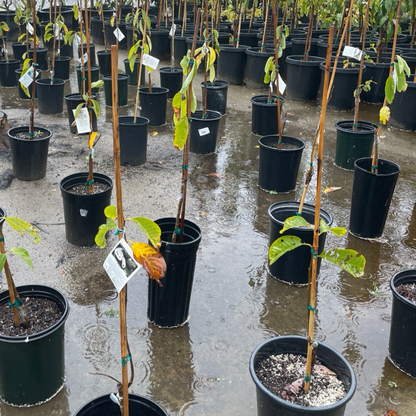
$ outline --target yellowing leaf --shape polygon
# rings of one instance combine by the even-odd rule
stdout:
[[[390,110],[388,106],[385,106],[381,108],[379,114],[380,121],[384,124],[389,120],[390,116]]]
[[[40,237],[38,236],[36,228],[31,224],[19,218],[15,217],[4,217],[7,223],[15,230],[21,233],[22,237],[24,234],[24,232],[27,232],[35,238],[34,243],[38,243],[40,241]]]
[[[156,131],[154,131],[150,134],[153,136],[159,135],[158,134],[158,132]]]
[[[326,194],[339,190],[343,189],[341,188],[343,187],[330,187],[323,190],[325,191],[322,191]]]
[[[131,246],[135,260],[141,264],[148,274],[149,277],[154,279],[162,286],[161,282],[158,280],[165,276],[166,272],[166,263],[162,255],[159,250],[145,243],[135,242]]]
[[[100,136],[101,135],[97,132],[91,132],[89,136],[89,139],[88,144],[90,149],[92,149],[94,145],[98,140]]]

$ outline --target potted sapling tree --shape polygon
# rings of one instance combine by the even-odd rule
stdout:
[[[69,304],[65,297],[57,290],[53,288],[34,284],[23,286],[16,286],[9,265],[13,265],[15,256],[20,257],[33,270],[33,263],[26,249],[21,246],[6,248],[3,228],[5,224],[22,235],[28,234],[33,237],[36,244],[39,240],[37,230],[29,223],[19,218],[7,216],[5,210],[0,207],[0,272],[4,271],[8,289],[0,294],[0,365],[2,369],[0,373],[0,398],[6,403],[14,406],[27,407],[38,405],[53,398],[62,388],[65,380],[65,349],[64,332],[65,322],[69,313]],[[49,371],[39,371],[40,368],[47,368]]]

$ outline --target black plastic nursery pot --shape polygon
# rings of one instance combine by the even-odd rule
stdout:
[[[278,280],[286,283],[296,285],[304,285],[308,284],[309,269],[311,261],[311,250],[309,246],[301,246],[287,253],[281,257],[269,267],[269,274]],[[305,243],[312,245],[313,241],[313,228],[298,227],[292,228],[281,234],[279,232],[283,229],[284,221],[288,218],[297,215],[299,207],[299,202],[292,201],[276,202],[270,206],[268,210],[268,215],[270,220],[269,241],[269,246],[277,239],[285,235],[293,235],[298,237]],[[302,217],[312,225],[314,224],[315,206],[308,204],[303,204]],[[332,225],[332,217],[326,210],[320,209],[320,216],[328,225]],[[326,237],[326,232],[319,235],[318,254],[320,254],[324,249]],[[320,268],[321,258],[318,257],[318,274]]]
[[[15,60],[19,60],[19,61],[23,62],[22,56],[26,52],[28,48],[26,43],[18,42],[12,42],[11,44],[13,52],[13,56]]]
[[[120,163],[124,165],[129,165],[133,166],[140,165],[146,162],[147,154],[147,149],[148,129],[149,119],[138,116],[135,121],[133,116],[119,116],[119,123],[120,147]]]
[[[59,56],[55,57],[55,67],[54,76],[56,79],[69,80],[70,74],[70,63],[72,58],[67,56]]]
[[[71,94],[65,95],[64,99],[65,99],[68,116],[69,124],[71,133],[77,134],[77,129],[76,125],[72,125],[75,120],[73,110],[76,110],[77,106],[80,104],[86,103],[80,93],[73,93]],[[91,112],[92,118],[92,131],[97,131],[97,119],[94,111]],[[91,99],[96,99],[96,95],[92,95]]]
[[[169,30],[165,29],[151,29],[151,36],[152,46],[151,55],[156,58],[160,60],[168,60],[170,52]]]
[[[167,268],[166,275],[161,281],[163,286],[159,286],[157,281],[149,278],[148,291],[148,317],[151,322],[160,327],[177,327],[185,324],[189,318],[189,310],[198,248],[202,237],[200,228],[193,222],[186,220],[184,224],[183,243],[171,243],[171,238],[175,228],[175,218],[163,218],[155,221],[161,229],[161,237],[162,243],[160,250],[166,262]]]
[[[46,47],[37,47],[36,50],[36,60],[38,65],[37,69],[43,71],[47,71],[48,69],[48,60],[47,56],[48,50]],[[29,58],[33,59],[33,48],[29,48]]]
[[[355,102],[354,92],[357,88],[357,84],[359,71],[359,66],[352,66],[344,67],[342,62],[338,62],[335,74],[333,86],[330,97],[328,101],[328,108],[332,110],[341,111],[349,111],[354,108]],[[321,74],[321,85],[323,85],[325,70],[325,62],[320,64]],[[331,63],[330,75],[331,77],[333,69]],[[367,68],[363,65],[363,74]]]
[[[219,123],[222,116],[218,111],[207,110],[206,118],[203,117],[203,110],[196,110],[191,116],[191,122],[189,126],[189,141],[190,139],[189,148],[192,153],[206,154],[215,153],[218,131]]]
[[[305,146],[304,142],[295,138],[287,136],[282,136],[282,140],[283,148],[279,150],[278,145],[279,135],[268,135],[260,138],[258,142],[260,147],[259,160],[259,173],[258,184],[261,189],[268,191],[273,191],[281,193],[286,193],[294,190],[295,188],[303,150]]]
[[[94,238],[97,233],[99,226],[106,222],[106,218],[104,214],[104,209],[110,204],[113,185],[111,178],[104,174],[94,173],[94,183],[100,183],[109,186],[105,191],[93,194],[77,194],[70,191],[70,189],[78,185],[86,185],[88,174],[87,172],[79,172],[65,177],[61,181],[60,186],[63,199],[64,212],[66,236],[67,241],[76,246],[91,246],[95,244]]]
[[[306,37],[297,37],[292,39],[291,38],[292,46],[292,54],[295,55],[301,55],[304,53],[305,49],[305,45],[307,40]],[[312,38],[311,41],[309,55],[314,56],[318,56],[318,43],[320,42],[320,38]]]
[[[65,81],[62,79],[58,79],[56,78],[52,80],[48,78],[42,78],[35,81],[37,85],[38,95],[38,109],[41,114],[57,114],[63,112],[63,105],[64,91]]]
[[[175,35],[174,40],[174,63],[179,65],[181,61],[186,54],[188,49],[187,48],[186,36]],[[171,42],[171,37],[169,37],[169,38]]]
[[[264,68],[267,61],[269,57],[274,56],[274,51],[270,49],[266,49],[264,52],[260,52],[261,48],[255,47],[257,48],[252,48],[246,49],[247,58],[246,63],[246,71],[244,80],[247,85],[252,88],[267,88],[270,86],[264,83]]]
[[[123,60],[123,61],[125,68],[125,72],[128,77],[128,85],[132,85],[137,86],[138,82],[138,67],[139,61],[137,58],[134,64],[133,71],[131,71],[128,58]],[[142,67],[140,86],[142,86],[146,85],[145,67]]]
[[[20,68],[20,60],[12,60],[0,60],[0,82],[2,87],[14,87],[18,85],[16,78],[15,71]]]
[[[111,400],[109,393],[95,398],[84,405],[77,411],[75,412],[74,416],[120,416],[120,406]],[[132,416],[169,416],[162,407],[152,400],[148,398],[135,394],[129,392],[129,414]]]
[[[389,75],[390,63],[388,62],[379,62],[381,63],[365,61],[366,70],[362,77],[363,83],[369,80],[374,81],[370,85],[371,89],[368,91],[363,90],[360,94],[360,99],[364,102],[376,104],[382,103],[384,99],[385,93],[385,86],[387,79]],[[395,98],[397,98],[397,94]]]
[[[354,164],[356,160],[365,157],[370,157],[372,152],[375,134],[377,127],[374,123],[359,120],[357,124],[357,130],[353,130],[354,124],[354,120],[343,120],[335,124],[337,132],[336,139],[335,165],[343,169],[350,170],[354,170]]]
[[[139,90],[139,96],[140,114],[141,116],[149,119],[149,124],[152,126],[158,126],[166,124],[166,112],[168,89],[161,87],[152,87],[151,92],[150,92],[148,87],[141,87]]]
[[[389,344],[389,360],[400,370],[411,377],[416,378],[416,362],[415,358],[416,352],[416,344],[415,340],[416,328],[416,304],[398,293],[397,287],[403,284],[416,284],[416,269],[409,269],[397,273],[390,279],[390,288],[392,292],[392,305],[391,322]]]
[[[97,52],[98,63],[100,70],[100,74],[104,76],[110,76],[111,74],[111,51],[108,51],[102,50]]]
[[[217,72],[218,78],[227,82],[232,85],[240,85],[243,83],[244,79],[247,57],[247,55],[245,52],[248,46],[244,45],[240,46],[237,48],[230,45],[220,45],[220,53],[217,59]]]
[[[246,29],[240,31],[239,40],[239,45],[246,46],[251,47],[249,48],[254,48],[257,46],[258,40],[257,35],[257,31],[253,29],[249,32],[248,33],[248,29]]]
[[[46,329],[32,335],[12,337],[0,334],[0,399],[9,405],[27,407],[38,405],[50,400],[62,389],[65,378],[65,346],[64,333],[65,323],[69,313],[69,305],[65,297],[57,290],[48,286],[34,285],[16,287],[21,299],[36,297],[48,299],[56,303],[63,314],[57,323]],[[0,305],[10,301],[9,292],[5,291],[0,294]]]
[[[212,84],[209,80],[207,83],[207,109],[210,110],[217,111],[222,115],[226,114],[227,100],[228,86],[228,82],[221,80],[215,80]],[[202,91],[202,96],[204,95],[204,91],[205,87],[204,83],[201,83]]]
[[[317,100],[318,93],[321,79],[320,63],[325,61],[325,59],[320,57],[310,56],[307,61],[303,61],[303,55],[291,55],[286,58],[286,94],[287,98],[298,101],[309,102]]]
[[[97,66],[96,59],[95,44],[91,43],[90,43],[89,47],[90,49],[90,53],[88,56],[89,61],[90,59],[90,65],[93,66]],[[84,55],[87,54],[87,45],[85,42],[82,46],[82,51]],[[78,57],[80,60],[81,56],[81,45],[79,45],[78,48]],[[86,61],[84,61],[84,64],[86,64]]]
[[[16,83],[18,87],[19,98],[22,99],[31,99],[31,97],[26,95],[20,84],[19,80],[21,77],[22,69],[17,69],[16,71],[15,69]],[[35,82],[35,98],[37,98],[37,86]],[[28,89],[29,94],[33,93],[32,92],[31,84]]]
[[[84,68],[85,83],[86,89],[87,90],[88,83],[87,82],[89,77],[91,82],[91,83],[95,82],[99,80],[99,75],[100,75],[98,66],[92,66],[90,67],[91,71],[90,77],[88,73],[87,68]],[[77,77],[78,89],[81,94],[82,92],[82,85],[83,81],[82,68],[79,64],[76,68]],[[92,88],[92,92],[93,94],[97,94],[99,90],[99,88]]]
[[[307,346],[307,341],[306,337],[288,335],[272,338],[265,341],[258,345],[251,355],[249,363],[249,370],[256,387],[257,401],[257,416],[340,416],[344,415],[347,403],[351,400],[355,392],[356,386],[356,379],[354,371],[349,363],[341,354],[331,347],[323,343],[319,342],[317,350],[317,360],[337,375],[338,379],[342,381],[347,392],[346,396],[339,401],[330,405],[318,407],[309,407],[301,406],[285,400],[277,396],[266,389],[256,375],[256,371],[261,362],[273,355],[286,354],[293,354],[306,356]]]
[[[118,96],[118,106],[120,107],[127,106],[128,100],[128,76],[124,74],[117,74]],[[105,96],[106,107],[107,106],[111,107],[113,105],[112,100],[112,76],[103,76]]]
[[[164,67],[159,69],[160,79],[160,86],[168,89],[168,93],[167,98],[173,98],[177,92],[179,92],[182,86],[183,76],[183,69],[180,67]]]
[[[7,133],[10,141],[10,149],[11,153],[13,174],[17,179],[29,181],[41,179],[45,177],[46,173],[49,142],[52,135],[51,131],[45,128],[36,126],[34,127],[35,133],[40,131],[47,134],[45,137],[39,138],[36,137],[31,139],[15,137],[20,133],[24,133],[26,137],[29,131],[29,126],[22,126],[20,127],[11,128]]]
[[[355,161],[354,176],[351,201],[350,219],[349,230],[351,234],[361,238],[377,238],[382,236],[392,198],[400,170],[400,166],[387,160],[378,159],[378,173],[372,173],[371,168],[372,158],[362,158]]]
[[[252,106],[252,124],[251,128],[253,133],[261,136],[265,135],[276,134],[278,133],[277,104],[277,99],[276,95],[272,95],[271,103],[269,101],[269,97],[266,93],[262,95],[255,95],[250,99]],[[280,97],[280,111],[282,111],[284,99]]]

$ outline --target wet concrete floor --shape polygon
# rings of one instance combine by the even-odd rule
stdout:
[[[150,397],[165,407],[171,416],[218,415],[256,416],[255,388],[248,371],[250,353],[262,341],[276,335],[307,333],[306,288],[289,286],[273,279],[267,272],[268,222],[267,209],[273,202],[299,199],[319,113],[316,103],[300,103],[287,100],[284,105],[288,120],[285,133],[302,139],[306,142],[296,191],[285,195],[267,193],[258,188],[258,137],[251,133],[251,96],[265,91],[239,86],[229,86],[227,114],[221,120],[217,150],[213,155],[190,155],[190,188],[187,217],[201,227],[203,234],[197,260],[189,323],[179,329],[160,329],[147,321],[147,278],[144,273],[128,285],[128,334],[135,367],[135,379],[130,391]],[[71,310],[66,326],[66,382],[63,390],[49,403],[30,409],[17,409],[0,403],[0,415],[7,416],[71,415],[84,403],[94,397],[115,390],[115,383],[110,378],[90,374],[100,372],[120,378],[119,328],[117,295],[101,265],[117,237],[111,238],[106,249],[73,246],[65,240],[63,212],[59,183],[65,175],[86,169],[87,139],[70,134],[66,112],[52,116],[40,115],[36,109],[36,122],[53,130],[46,177],[32,183],[14,179],[9,187],[0,191],[0,204],[10,216],[18,216],[39,226],[41,241],[37,246],[8,231],[7,246],[22,245],[28,249],[34,261],[34,272],[28,271],[18,259],[10,262],[17,285],[36,283],[54,286],[69,298]],[[364,241],[349,235],[341,239],[328,236],[327,245],[354,248],[366,256],[367,265],[364,277],[356,279],[331,265],[322,264],[318,288],[316,337],[344,354],[356,372],[358,385],[356,393],[347,407],[346,416],[380,416],[391,407],[401,416],[413,416],[416,396],[416,381],[394,368],[387,358],[391,307],[389,280],[395,272],[416,266],[416,203],[415,133],[385,128],[379,156],[400,164],[401,172],[383,237],[375,241]],[[147,216],[153,219],[175,215],[180,183],[181,154],[172,147],[172,113],[169,101],[167,124],[161,127],[149,127],[148,161],[141,167],[122,167],[124,216]],[[337,226],[348,226],[353,173],[334,167],[335,121],[352,118],[352,113],[327,113],[322,186],[343,188],[322,197],[322,207],[331,213]],[[95,170],[113,176],[111,109],[106,109],[102,90],[98,95],[103,110],[98,125],[103,137],[97,145]],[[17,88],[0,90],[0,109],[8,113],[11,126],[28,123],[30,102],[17,99]],[[361,105],[361,119],[376,122],[379,106]],[[120,114],[133,114],[135,87],[129,87],[129,106],[120,109]],[[10,155],[1,153],[0,173],[11,167]],[[64,93],[77,92],[75,74],[71,76]],[[128,238],[142,238],[135,229],[128,229]],[[314,203],[313,185],[305,202]],[[127,51],[120,51],[119,68],[124,69],[121,63]],[[159,79],[155,71],[152,82],[158,86]],[[201,98],[199,74],[196,93]],[[7,289],[2,275],[0,290]]]

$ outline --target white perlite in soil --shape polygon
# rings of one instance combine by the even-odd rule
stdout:
[[[305,373],[306,358],[304,356],[291,354],[280,354],[271,356],[261,362],[256,370],[256,374],[261,383],[270,391],[277,396],[301,406],[314,407],[326,406],[337,402],[346,396],[346,390],[344,384],[337,378],[335,374],[326,367],[317,362],[314,367],[312,374],[309,391],[306,393],[303,388]]]

